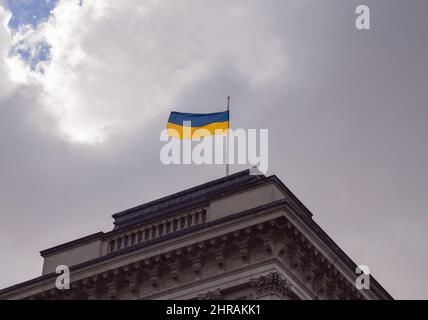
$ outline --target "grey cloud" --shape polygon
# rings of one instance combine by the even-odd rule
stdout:
[[[426,242],[428,178],[426,167],[428,152],[426,143],[428,110],[427,105],[428,46],[426,13],[428,9],[427,1],[366,1],[372,11],[372,30],[358,33],[354,27],[354,10],[359,1],[306,1],[287,4],[283,1],[263,2],[259,14],[269,16],[272,30],[283,39],[287,60],[286,72],[277,76],[277,81],[265,86],[254,87],[233,61],[218,59],[213,70],[178,93],[170,109],[199,112],[217,110],[225,105],[225,95],[232,95],[232,127],[269,128],[270,173],[275,174],[313,211],[315,219],[355,262],[367,264],[380,283],[396,298],[428,298],[428,284],[424,269],[428,259],[425,247]],[[168,105],[143,126],[130,131],[118,131],[106,143],[94,146],[69,143],[58,135],[47,117],[42,116],[37,87],[22,87],[0,100],[0,215],[0,251],[2,255],[0,288],[41,274],[41,260],[38,255],[39,250],[101,230],[112,228],[110,214],[224,175],[224,168],[220,166],[162,166],[159,160],[160,143],[159,136],[168,116]]]

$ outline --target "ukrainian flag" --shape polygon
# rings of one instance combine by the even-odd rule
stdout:
[[[167,126],[167,132],[169,136],[181,139],[196,139],[207,136],[218,134],[225,134],[229,128],[229,111],[222,112],[203,114],[187,113],[171,112]]]

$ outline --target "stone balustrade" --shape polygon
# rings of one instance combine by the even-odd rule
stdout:
[[[166,218],[149,224],[144,225],[136,229],[121,233],[115,236],[109,241],[108,246],[107,253],[111,253],[136,245],[162,237],[199,225],[204,224],[206,220],[206,210],[204,209]]]

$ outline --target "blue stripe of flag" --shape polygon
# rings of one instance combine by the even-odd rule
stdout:
[[[229,111],[225,111],[223,112],[211,113],[203,114],[189,113],[171,112],[168,122],[182,126],[184,121],[191,121],[192,127],[201,127],[207,125],[211,123],[229,121]]]

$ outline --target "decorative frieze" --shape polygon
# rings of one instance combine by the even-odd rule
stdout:
[[[222,293],[223,292],[219,289],[217,289],[213,291],[208,291],[207,293],[203,294],[199,294],[198,297],[199,300],[220,300],[223,298]]]
[[[255,290],[255,297],[258,299],[273,299],[277,298],[282,299],[287,299],[291,289],[291,285],[277,273],[275,272],[265,276],[261,276],[255,279],[251,279],[251,285]]]
[[[133,299],[144,299],[193,282],[205,280],[209,277],[239,269],[251,267],[252,263],[261,263],[265,260],[283,262],[287,269],[300,281],[298,285],[315,296],[321,298],[363,298],[358,292],[354,292],[351,283],[343,277],[331,263],[292,226],[288,224],[286,218],[282,217],[261,223],[202,241],[171,251],[165,251],[159,254],[103,273],[97,276],[72,283],[73,297],[84,297],[88,299],[120,299],[121,293]],[[291,293],[291,284],[277,272],[248,281],[254,290],[254,297],[261,299],[267,298],[288,299]],[[178,220],[169,220],[153,225],[151,233],[147,235],[144,230],[139,230],[122,237],[119,241],[126,246],[151,237],[167,234],[173,229],[186,228],[199,221],[200,217],[183,216]],[[200,299],[216,299],[222,297],[220,291],[216,290],[196,297]],[[36,297],[45,299],[59,294],[46,292]],[[262,259],[252,260],[252,252],[263,253]]]

